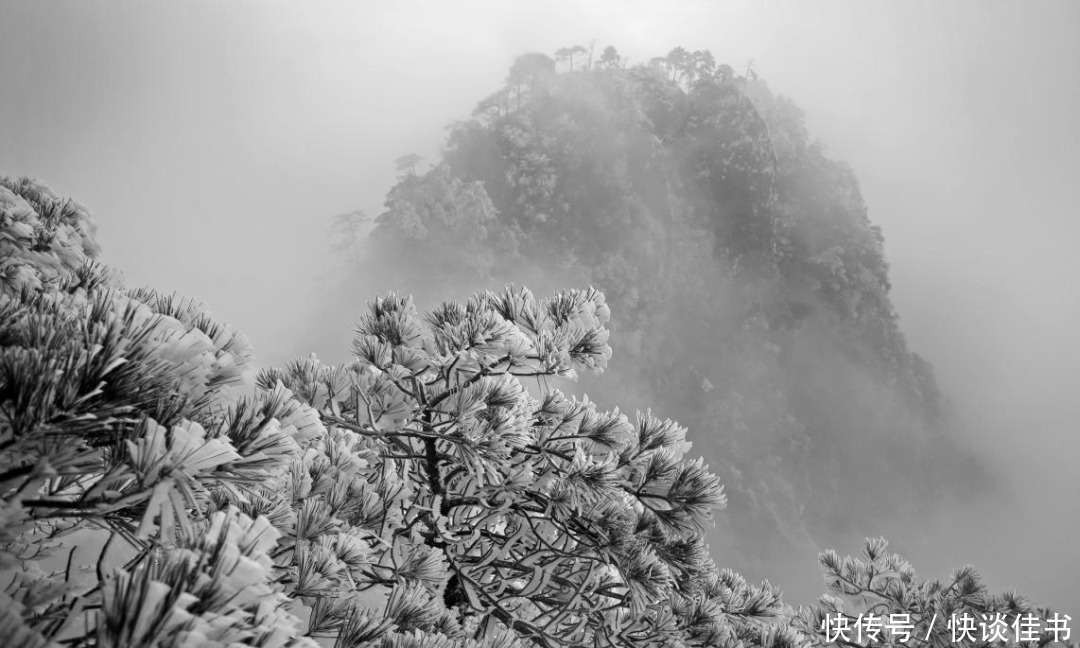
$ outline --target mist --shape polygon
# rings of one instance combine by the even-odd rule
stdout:
[[[655,2],[457,3],[451,8],[416,2],[371,6],[343,2],[7,3],[0,7],[0,174],[38,177],[94,212],[106,262],[122,270],[129,286],[149,285],[202,299],[214,314],[247,334],[264,366],[318,351],[323,358],[346,352],[351,324],[380,277],[359,277],[351,302],[326,310],[341,264],[329,251],[332,216],[357,210],[376,217],[398,176],[393,160],[412,152],[436,163],[450,124],[468,118],[477,103],[501,85],[515,56],[578,44],[614,45],[634,65],[678,47],[707,50],[740,72],[750,65],[774,92],[790,97],[805,111],[808,132],[856,173],[872,222],[883,229],[892,299],[909,346],[933,365],[950,411],[950,430],[983,459],[1000,485],[989,498],[949,500],[931,523],[912,529],[905,518],[881,522],[881,532],[927,576],[944,577],[950,568],[975,563],[993,590],[1012,589],[1077,617],[1080,607],[1075,539],[1079,530],[1080,354],[1071,334],[1080,328],[1077,203],[1080,196],[1080,6],[1062,1],[1027,4],[973,3],[680,3],[675,9]],[[766,572],[747,565],[747,574],[777,581],[796,605],[821,591],[812,550]],[[543,294],[573,278],[536,272],[535,292]],[[835,539],[841,553],[857,550],[862,537]],[[646,408],[650,402],[625,402],[623,409]]]

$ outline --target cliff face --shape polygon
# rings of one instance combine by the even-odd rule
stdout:
[[[852,170],[828,158],[807,133],[800,110],[753,75],[741,76],[703,52],[676,51],[645,66],[626,68],[614,57],[583,69],[563,70],[542,54],[517,60],[504,87],[480,104],[470,120],[452,126],[443,159],[424,175],[409,170],[392,192],[371,236],[368,262],[385,284],[423,296],[455,294],[512,281],[543,291],[555,285],[591,284],[605,292],[613,313],[615,356],[602,383],[583,382],[584,390],[630,409],[647,404],[691,427],[691,438],[724,480],[731,503],[723,533],[750,563],[840,532],[865,531],[878,519],[920,510],[940,491],[964,480],[954,469],[960,453],[941,430],[942,400],[929,365],[908,349],[892,306],[881,231],[871,224]]]

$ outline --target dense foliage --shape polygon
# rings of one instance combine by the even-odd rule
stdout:
[[[568,291],[539,302],[524,288],[479,295],[465,305],[447,304],[421,320],[408,298],[378,298],[358,327],[352,364],[330,368],[311,358],[259,374],[253,396],[237,393],[251,378],[243,339],[188,301],[122,289],[94,259],[92,224],[84,210],[30,181],[4,182],[3,226],[13,258],[31,258],[4,282],[0,400],[0,494],[3,498],[4,616],[0,623],[14,646],[41,646],[51,641],[96,646],[236,645],[313,646],[313,637],[333,637],[337,646],[564,645],[663,645],[678,638],[752,631],[750,619],[779,613],[779,592],[770,586],[755,587],[711,564],[699,530],[723,499],[718,481],[699,460],[685,459],[684,429],[644,414],[633,425],[623,416],[547,389],[535,400],[519,380],[602,371],[608,359],[606,303],[598,291]],[[733,624],[721,612],[748,618]]]
[[[611,324],[621,353],[603,382],[584,380],[588,392],[622,403],[646,403],[689,424],[703,453],[727,485],[735,506],[728,513],[735,545],[764,562],[809,542],[806,535],[869,530],[875,517],[922,512],[943,493],[988,485],[943,429],[943,404],[929,365],[908,349],[892,306],[881,232],[871,224],[851,170],[825,156],[821,145],[810,138],[798,108],[787,98],[774,96],[749,68],[741,75],[706,52],[678,49],[645,65],[627,66],[612,47],[597,54],[568,47],[554,60],[538,53],[522,56],[512,65],[505,86],[479,104],[471,120],[453,125],[442,158],[423,174],[412,168],[391,191],[366,243],[369,265],[347,275],[385,289],[407,289],[423,301],[512,280],[534,286],[591,284],[603,291],[618,317]],[[414,264],[393,263],[403,257],[419,260]]]
[[[377,298],[357,326],[352,361],[334,368],[312,357],[254,375],[245,339],[190,300],[124,288],[99,262],[88,212],[32,181],[0,179],[0,241],[8,264],[0,289],[0,634],[12,648],[198,646],[441,648],[540,646],[753,646],[840,645],[823,637],[819,619],[843,612],[841,600],[830,597],[797,612],[782,605],[777,587],[752,584],[709,559],[701,530],[724,499],[718,478],[688,452],[684,428],[646,413],[631,421],[546,387],[545,379],[604,370],[610,357],[607,304],[601,292],[569,290],[539,301],[523,288],[477,294],[465,304],[447,302],[421,319],[409,298]],[[865,609],[911,613],[921,630],[930,611],[1029,612],[1017,596],[989,597],[971,570],[960,571],[952,585],[918,581],[907,564],[872,542],[865,561],[826,554],[821,559],[832,589]],[[521,382],[537,380],[535,395]]]

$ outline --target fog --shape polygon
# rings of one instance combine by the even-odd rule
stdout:
[[[872,220],[883,228],[895,304],[911,347],[933,364],[953,410],[953,427],[991,460],[1006,487],[993,501],[952,511],[893,547],[909,556],[923,576],[945,576],[948,569],[974,562],[994,590],[1011,588],[1080,619],[1080,562],[1074,550],[1080,526],[1080,351],[1074,336],[1080,328],[1080,259],[1075,246],[1080,237],[1080,6],[1074,3],[683,2],[674,8],[659,2],[432,3],[264,2],[0,3],[0,174],[36,176],[94,212],[106,262],[122,270],[129,285],[149,285],[201,298],[218,317],[246,332],[264,364],[278,363],[312,350],[311,317],[333,265],[328,254],[330,217],[357,209],[377,215],[395,176],[394,159],[409,152],[436,159],[449,124],[468,117],[475,104],[500,86],[515,55],[579,44],[614,45],[635,64],[679,47],[705,49],[740,71],[750,64],[775,92],[791,97],[806,111],[809,131],[856,171]],[[852,538],[840,552],[857,551],[861,538]]]

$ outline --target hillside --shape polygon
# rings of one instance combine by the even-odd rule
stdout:
[[[590,283],[605,293],[613,311],[614,360],[602,382],[583,378],[580,390],[626,408],[651,406],[662,416],[676,416],[691,429],[690,438],[722,478],[731,503],[712,541],[756,576],[780,556],[855,533],[874,533],[878,522],[921,519],[938,499],[987,486],[981,470],[946,433],[947,412],[930,365],[908,348],[892,304],[883,233],[871,222],[852,169],[826,156],[825,147],[808,133],[800,109],[747,69],[743,74],[715,62],[710,52],[675,50],[644,65],[627,66],[612,47],[592,56],[566,49],[557,60],[538,53],[517,58],[503,86],[479,103],[471,119],[452,125],[442,157],[423,171],[415,155],[399,159],[400,177],[368,237],[358,235],[368,224],[359,213],[347,217],[338,244],[354,261],[341,280],[352,287],[335,308],[357,311],[355,281],[379,291],[394,289],[429,299],[517,281],[538,289]]]
[[[581,374],[614,378],[613,393],[633,387],[673,399],[678,388],[661,379],[679,371],[669,358],[637,374],[610,368],[613,313],[603,292],[570,288],[538,300],[526,287],[476,293],[465,303],[444,303],[421,317],[410,297],[377,296],[354,330],[351,361],[334,366],[313,356],[257,372],[247,339],[188,298],[128,287],[99,259],[94,222],[87,210],[35,180],[0,178],[0,519],[0,630],[13,648],[244,646],[387,648],[554,648],[560,645],[782,647],[851,645],[850,634],[876,630],[911,646],[944,646],[965,623],[973,645],[991,645],[997,637],[1043,645],[1069,638],[1068,618],[1012,592],[992,594],[970,566],[943,580],[925,580],[881,538],[865,540],[861,557],[825,551],[818,558],[828,594],[797,610],[784,602],[778,584],[751,582],[711,556],[704,535],[726,500],[722,481],[690,447],[686,428],[654,414],[598,410],[595,400],[570,398],[548,384]],[[756,508],[740,504],[720,527],[740,541],[764,510],[777,528],[800,528],[779,506],[802,501],[792,493],[776,495],[767,488],[792,482],[759,471],[750,447],[778,466],[776,436],[752,445],[749,426],[722,437],[695,437],[708,452],[725,446],[749,467],[736,492],[758,496]],[[703,376],[688,412],[754,403],[734,397],[753,366],[747,359],[718,387]],[[486,203],[480,185],[442,173],[433,178],[460,202],[427,193],[438,213],[461,216]],[[677,323],[677,312],[624,329],[632,360],[669,348],[647,342],[657,322]],[[767,327],[725,335],[726,357],[740,359],[738,345],[762,342],[777,359],[786,357]],[[472,231],[503,233],[489,208]],[[712,459],[737,480],[739,465],[719,454]],[[825,485],[793,462],[784,473]],[[791,368],[759,363],[760,380]],[[774,563],[770,571],[781,584],[791,575]],[[730,290],[747,285],[733,272]],[[417,232],[440,223],[416,221]]]

